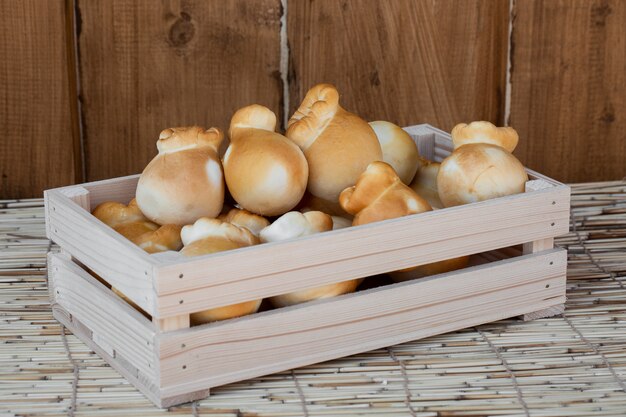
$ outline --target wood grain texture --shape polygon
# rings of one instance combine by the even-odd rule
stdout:
[[[66,3],[62,0],[39,1],[35,0],[16,1],[0,0],[0,54],[3,58],[0,64],[0,124],[3,130],[0,146],[0,198],[40,197],[44,189],[70,184],[81,180],[79,142],[76,112],[75,77],[74,65],[72,60],[71,17],[66,15]]]
[[[505,0],[491,1],[455,1],[405,0],[389,1],[365,0],[351,1],[319,0],[313,1],[291,0],[288,7],[288,35],[290,50],[290,115],[299,104],[308,88],[319,82],[327,82],[337,85],[343,106],[369,120],[388,120],[401,125],[428,123],[449,131],[457,122],[475,120],[503,121],[508,31],[509,2]]]
[[[232,320],[170,333],[159,334],[160,378],[164,393],[170,395],[223,384],[412,340],[543,309],[564,302],[565,288],[566,250],[556,249],[548,252],[509,259],[426,278],[381,287],[329,299],[316,301]]]
[[[108,289],[76,264],[70,260],[69,256],[58,254],[50,254],[49,259],[50,274],[49,278],[50,290],[54,295],[54,301],[59,304],[73,316],[77,317],[90,331],[92,340],[97,343],[112,357],[118,355],[127,359],[141,373],[152,380],[156,380],[158,372],[154,356],[156,329],[145,317],[121,299],[117,297]]]
[[[109,178],[141,172],[156,153],[156,141],[161,130],[168,127],[195,124],[227,129],[232,114],[238,107],[254,103],[262,104],[281,115],[282,86],[279,73],[279,21],[281,9],[279,0],[187,1],[116,0],[112,1],[79,1],[81,24],[79,44],[87,180]]]
[[[626,2],[619,0],[551,0],[547,1],[516,1],[514,8],[515,15],[512,42],[512,94],[510,124],[520,132],[520,143],[515,153],[528,166],[561,181],[578,182],[618,179],[626,176],[626,70]]]

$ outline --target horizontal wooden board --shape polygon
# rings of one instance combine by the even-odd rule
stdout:
[[[127,360],[144,375],[149,379],[156,381],[158,374],[158,368],[155,359],[155,328],[143,315],[119,298],[71,260],[69,256],[64,254],[49,254],[49,283],[51,294],[54,298],[54,302],[60,305],[70,314],[77,317],[91,332],[91,338],[112,357],[121,356]]]
[[[76,196],[76,192],[82,188],[83,192],[87,195],[87,190],[79,186],[71,187],[46,191],[46,221],[47,237],[55,242],[79,261],[86,265],[97,274],[105,278],[108,283],[114,286],[148,313],[154,314],[155,298],[152,279],[153,269],[153,263],[149,255],[144,251],[91,215],[89,211],[69,199],[66,193]]]
[[[430,212],[315,235],[291,241],[268,243],[262,245],[180,261],[165,262],[156,271],[159,317],[165,317],[269,296],[389,271],[560,235],[569,230],[569,188],[563,186]]]
[[[163,393],[171,395],[204,387],[210,387],[347,355],[543,309],[564,302],[565,285],[566,251],[555,249],[418,280],[410,281],[325,300],[321,300],[246,317],[158,335]]]

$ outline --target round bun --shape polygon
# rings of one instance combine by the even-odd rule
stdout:
[[[456,206],[524,192],[525,187],[528,177],[523,165],[510,153],[501,147],[482,143],[464,145],[456,149],[441,164],[437,178],[437,186],[440,198],[445,207]]]
[[[211,322],[229,319],[243,316],[257,312],[261,304],[262,300],[253,300],[226,306],[214,308],[190,314],[190,320],[192,325],[199,325]]]
[[[468,264],[469,260],[469,256],[461,256],[463,257],[454,258],[414,267],[388,273],[394,282],[400,282],[424,277],[443,273],[465,268]]]
[[[420,158],[417,146],[409,134],[400,127],[392,123],[385,121],[376,121],[368,123],[373,129],[377,137],[382,149],[383,161],[391,165],[404,184],[410,184],[414,177],[418,168]]]
[[[382,160],[382,150],[373,130],[363,119],[343,109],[339,104],[339,94],[334,86],[327,84],[319,84],[309,90],[300,106],[289,120],[286,136],[297,144],[303,151],[309,166],[308,192],[327,201],[336,202],[342,190],[355,184],[357,179],[370,162]]]
[[[347,188],[341,193],[339,201],[343,209],[354,216],[353,225],[359,225],[432,210],[428,202],[418,195],[410,188],[402,182],[391,166],[384,162],[377,161],[370,164],[358,179],[355,186]]]
[[[455,149],[467,144],[480,143],[484,143],[499,146],[505,149],[509,152],[513,152],[517,145],[519,138],[517,132],[512,127],[497,127],[491,123],[486,121],[475,121],[468,124],[462,123],[455,126],[451,133],[453,143]]]
[[[275,132],[276,116],[270,109],[259,105],[251,105],[238,110],[232,117],[229,133],[231,142],[224,157],[224,167],[227,186],[232,196],[242,208],[264,216],[273,216],[280,215],[294,208],[301,199],[306,188],[308,173],[308,166],[303,153],[296,145],[284,136]]]
[[[114,227],[124,223],[143,221],[147,221],[149,219],[143,215],[137,204],[136,199],[132,199],[128,205],[116,202],[105,202],[98,205],[92,212],[93,215],[108,226]]]
[[[276,220],[270,225],[260,231],[260,238],[261,242],[270,242],[286,240],[317,233],[332,230],[333,224],[333,220],[328,214],[318,211],[311,211],[304,213],[293,211],[285,214]]]
[[[430,204],[433,209],[438,209],[443,208],[443,204],[440,199],[437,186],[437,177],[441,163],[423,160],[423,161],[410,185],[413,190]]]
[[[182,228],[181,235],[184,246],[180,253],[186,256],[198,256],[258,244],[258,238],[251,233],[247,228],[238,226],[216,219],[200,218],[192,225],[188,225]],[[195,325],[232,318],[254,313],[258,310],[262,300],[253,300],[231,305],[205,310],[191,314],[190,321]]]
[[[264,217],[254,214],[244,209],[232,208],[227,214],[223,214],[218,217],[218,219],[235,225],[247,228],[253,234],[258,237],[261,230],[270,225],[270,222]]]
[[[330,298],[340,295],[354,292],[362,280],[358,279],[356,280],[352,280],[330,284],[306,290],[302,290],[291,293],[275,296],[270,298],[270,302],[276,307],[281,307],[293,305],[317,299]]]
[[[254,245],[259,243],[258,238],[251,233],[247,228],[238,226],[216,219],[204,218],[200,218],[192,225],[184,226],[181,231],[181,236],[184,246],[180,253],[186,256],[196,256],[208,254]]]
[[[157,230],[160,227],[157,224],[149,221],[137,221],[133,222],[123,223],[114,227],[114,230],[126,238],[134,243],[136,239],[143,235],[147,233],[151,233]]]
[[[317,211],[311,211],[306,213],[294,212],[286,213],[269,226],[261,231],[260,237],[263,242],[272,242],[285,240],[331,230],[333,227],[333,221],[330,215]],[[320,298],[326,298],[354,291],[360,282],[360,280],[350,280],[342,282],[330,284],[313,288],[275,296],[270,298],[270,302],[277,307],[292,305]]]
[[[217,153],[219,146],[223,139],[223,134],[216,128],[206,129],[196,126],[191,127],[173,128],[162,131],[157,142],[158,154],[146,167],[140,177],[137,187],[137,202],[143,213],[151,220],[159,224],[170,224],[183,225],[192,223],[200,217],[215,217],[220,213],[224,198],[224,185],[222,167]]]

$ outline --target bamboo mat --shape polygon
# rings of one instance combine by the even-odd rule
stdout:
[[[568,301],[565,316],[526,322],[507,320],[426,339],[214,389],[209,398],[167,410],[158,410],[115,371],[71,334],[64,337],[60,325],[51,317],[45,280],[46,252],[52,247],[45,238],[42,200],[0,201],[0,415],[41,416],[154,416],[168,414],[194,416],[484,416],[626,416],[626,182],[576,184],[572,189],[572,233],[557,239],[557,244],[569,248]]]

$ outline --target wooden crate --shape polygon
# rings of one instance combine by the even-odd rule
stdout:
[[[568,231],[570,187],[531,171],[526,193],[294,239],[193,258],[183,258],[176,251],[149,255],[92,216],[89,210],[104,201],[127,202],[134,196],[138,175],[49,190],[45,194],[47,235],[63,248],[61,253],[49,255],[49,280],[54,316],[107,361],[161,408],[204,397],[212,387],[514,316],[533,318],[560,313],[565,300],[566,250],[553,248],[553,238]],[[190,327],[189,313],[385,272],[479,252],[478,264],[457,271],[401,283],[386,285],[328,299],[263,312],[236,319]],[[422,155],[439,161],[449,154],[452,145],[447,134],[426,124],[406,128],[418,145]],[[150,316],[151,320],[129,305],[89,273],[88,269],[125,294]],[[514,250],[513,245],[523,245],[523,250]]]

